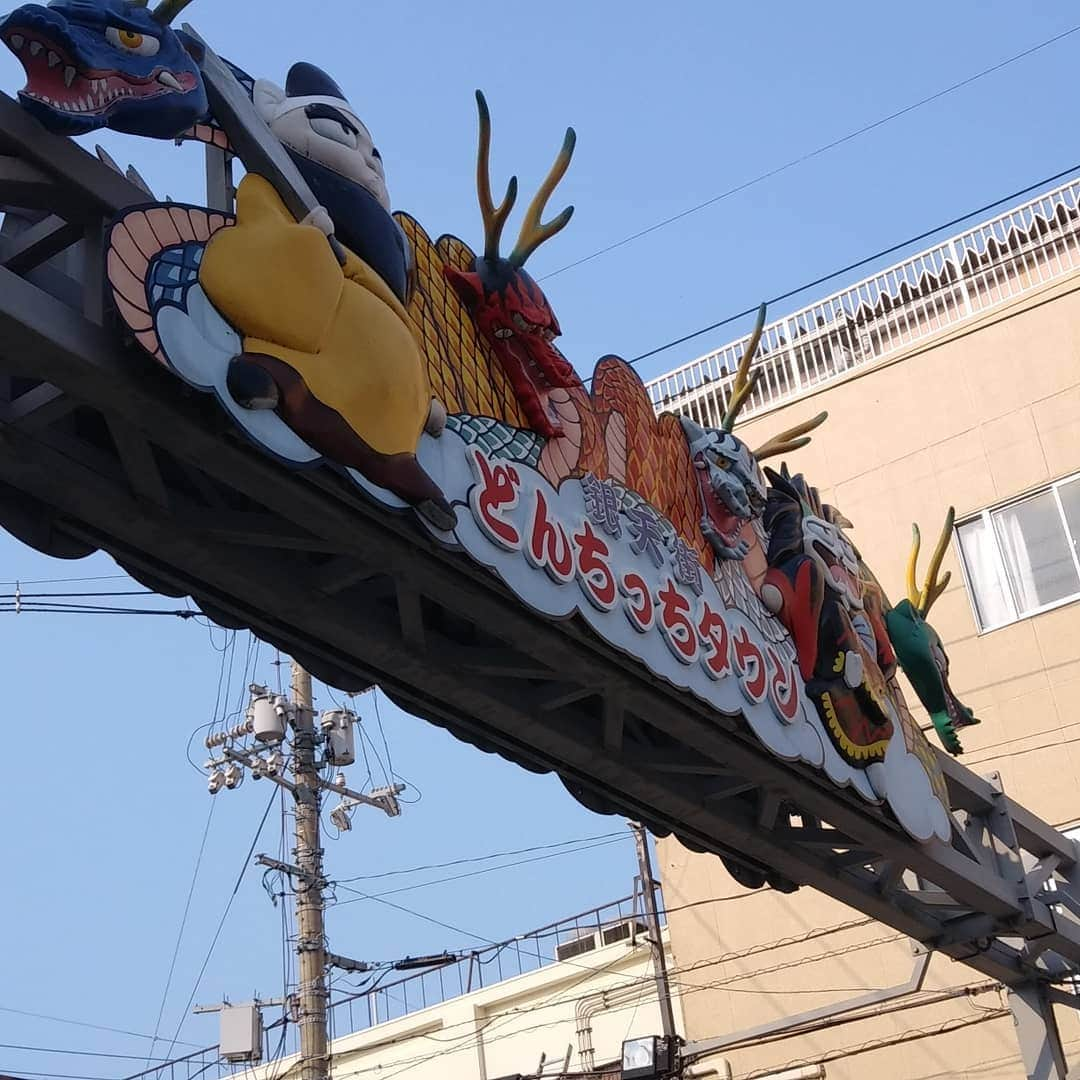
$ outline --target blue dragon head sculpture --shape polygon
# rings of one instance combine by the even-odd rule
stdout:
[[[54,0],[49,5],[25,4],[0,21],[0,39],[16,55],[27,74],[27,86],[19,93],[21,104],[54,134],[78,135],[103,127],[135,135],[172,139],[207,114],[208,102],[198,65],[189,53],[180,34],[169,28],[169,21],[185,4],[187,0],[164,0],[154,11],[136,0]]]

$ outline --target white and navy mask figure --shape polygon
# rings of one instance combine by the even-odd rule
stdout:
[[[268,80],[257,80],[252,95],[258,111],[295,161],[308,184],[333,221],[337,237],[382,276],[400,298],[405,299],[409,245],[390,214],[390,202],[382,159],[368,130],[333,79],[317,66],[301,61],[290,68],[284,90]]]

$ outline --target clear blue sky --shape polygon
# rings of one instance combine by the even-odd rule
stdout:
[[[578,155],[551,208],[578,207],[570,229],[535,255],[530,267],[538,277],[1059,33],[1076,17],[1066,6],[968,0],[889,7],[839,1],[828,5],[610,2],[485,5],[393,2],[197,0],[186,16],[222,52],[254,74],[280,80],[295,59],[318,61],[341,81],[384,152],[394,205],[413,212],[432,233],[452,231],[477,244],[474,87],[484,87],[495,118],[495,184],[517,171],[527,198],[547,168],[568,122],[579,131]],[[4,615],[7,764],[0,803],[6,821],[1,1006],[142,1032],[152,1032],[210,800],[185,758],[188,735],[213,715],[221,659],[204,627],[163,619]],[[584,373],[606,351],[632,356],[1079,162],[1071,117],[1080,33],[845,145],[544,284],[564,329],[564,350]],[[396,821],[360,811],[353,834],[326,845],[331,875],[352,876],[605,833],[622,826],[582,810],[553,778],[531,776],[384,706],[383,718],[396,770],[418,785],[425,797]],[[634,868],[630,842],[395,896],[394,900],[485,937],[496,939],[629,892]],[[219,797],[161,1030],[171,1038],[270,792],[252,783]],[[253,874],[244,881],[197,998],[277,993],[280,986],[279,918]],[[467,945],[469,938],[376,904],[355,902],[330,914],[331,943],[340,952],[377,959]],[[115,158],[134,162],[159,195],[199,200],[201,151],[104,136]],[[138,1039],[0,1012],[0,1041],[128,1054],[147,1048]],[[123,1077],[130,1062],[0,1050],[0,1071]],[[68,565],[44,559],[3,537],[0,576],[11,581],[116,572],[105,557]],[[736,336],[726,330],[647,362],[648,377]],[[204,1045],[215,1040],[213,1019],[188,1019],[181,1038]],[[22,72],[4,52],[0,87],[18,89]],[[241,691],[242,640],[229,689],[233,708]],[[275,849],[273,816],[259,849]],[[264,648],[258,674],[275,677]]]

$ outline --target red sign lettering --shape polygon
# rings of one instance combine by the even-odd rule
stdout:
[[[642,576],[633,571],[624,575],[620,583],[620,590],[624,597],[623,610],[634,629],[642,633],[648,632],[653,626],[655,621],[655,611],[652,596],[647,583]]]
[[[537,488],[530,527],[529,542],[525,552],[530,563],[538,569],[544,569],[556,582],[564,584],[572,580],[574,573],[574,562],[573,551],[567,532],[557,520],[550,520],[547,500],[542,491]]]
[[[677,590],[671,578],[667,578],[665,585],[656,596],[661,606],[659,620],[664,639],[677,659],[684,664],[692,664],[697,660],[699,653],[699,643],[696,629],[689,616],[691,602]]]
[[[606,561],[610,555],[610,550],[606,542],[596,535],[589,521],[585,521],[580,532],[573,536],[577,549],[577,571],[579,583],[588,599],[601,611],[610,611],[616,602],[618,591],[614,576]]]
[[[772,673],[769,686],[769,701],[780,720],[789,724],[793,723],[799,713],[800,703],[795,673],[790,662],[780,657],[773,648],[769,646],[767,654]]]
[[[735,663],[741,677],[740,686],[744,694],[752,703],[757,704],[764,700],[767,692],[768,682],[764,661],[761,651],[749,636],[745,628],[740,627],[734,638]]]
[[[487,537],[506,550],[518,550],[520,546],[520,535],[516,527],[502,516],[503,512],[517,507],[520,478],[518,471],[514,466],[503,463],[492,464],[480,450],[474,448],[469,457],[479,483],[470,490],[470,506],[475,518]]]
[[[721,614],[714,611],[706,601],[702,607],[702,613],[698,626],[698,631],[704,647],[701,663],[707,674],[712,678],[717,680],[727,675],[731,671],[729,654],[730,638],[729,629]]]

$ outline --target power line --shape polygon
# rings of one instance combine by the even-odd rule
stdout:
[[[0,600],[29,599],[62,599],[74,597],[79,598],[111,598],[133,596],[149,596],[157,594],[147,589],[116,591],[84,591],[62,592],[23,592],[20,588],[17,592],[9,593],[0,593]]]
[[[0,603],[0,613],[9,613],[18,615],[35,614],[62,614],[168,616],[186,620],[197,620],[200,613],[187,609],[151,609],[70,605],[54,605],[31,602],[21,603],[18,607],[14,604],[6,605]]]
[[[390,890],[367,897],[359,896],[352,900],[339,901],[339,906],[370,898],[375,899],[417,890],[431,886],[472,878],[486,874],[561,857],[616,844],[626,839],[623,834],[613,839],[512,862],[468,872],[434,879]]]
[[[8,1013],[34,1019],[74,1026],[146,1040],[153,1040],[154,1036],[138,1032],[67,1018],[9,1007],[0,1006],[0,1012]],[[197,1044],[176,1040],[180,1045],[191,1046],[196,1046]]]
[[[11,1074],[0,1074],[0,1080],[20,1080],[24,1077],[31,1077],[52,1078],[52,1080],[115,1080],[115,1077],[105,1077],[82,1074],[72,1074],[48,1072],[38,1072],[23,1070],[17,1070],[18,1076]]]
[[[23,579],[0,582],[0,585],[13,585],[17,586],[28,585],[49,585],[75,583],[82,583],[115,580],[132,581],[128,574],[115,574],[84,577],[70,577],[27,580]]]
[[[628,837],[628,833],[620,831],[601,834],[551,844],[537,845],[523,848],[491,853],[486,855],[460,858],[445,862],[394,870],[371,874],[338,879],[339,884],[365,880],[373,880],[433,870],[444,869],[511,856],[524,855],[610,839]]]
[[[424,888],[430,886],[468,879],[500,871],[550,860],[622,843],[629,837],[621,835],[610,839],[514,861],[463,873],[430,880],[386,891],[378,895],[385,897]]]
[[[217,800],[211,798],[210,806],[200,843],[184,908],[160,1004],[150,1049],[151,1055],[157,1042],[185,930],[198,877]],[[148,1066],[152,1058],[147,1055],[146,1063]]]
[[[251,843],[234,886],[218,924],[203,961],[189,997],[181,1013],[178,1025],[170,1043],[168,1054],[171,1054],[195,997],[222,931],[229,913],[252,859],[253,854],[277,795],[277,790],[275,787]]]
[[[727,992],[766,995],[840,993],[862,993],[876,988],[867,986],[794,989],[789,988],[771,989],[736,987],[730,984],[763,975],[805,966],[900,939],[903,935],[895,935],[861,943],[856,943],[788,963],[739,973],[721,980],[700,984],[678,983],[682,996],[723,987]],[[801,934],[760,944],[741,951],[734,951],[703,959],[674,970],[671,974],[676,975],[726,963],[765,952],[805,943],[816,938],[870,924],[876,920],[866,918],[824,927],[814,928]],[[601,973],[626,980],[628,986],[653,982],[652,974],[631,975],[609,970],[621,960],[617,958],[609,964],[599,967],[564,961],[559,963],[586,971],[585,979],[578,980],[566,989],[572,989],[590,976]],[[558,1005],[573,1004],[586,999],[590,994],[579,998],[563,999],[557,994],[532,1006],[508,1009],[488,1015],[491,1021],[510,1016],[519,1017],[546,1010]],[[445,1033],[455,1028],[472,1025],[473,1021],[462,1021],[442,1027],[439,1032]],[[363,996],[362,992],[335,1002],[336,1007]],[[446,1039],[433,1035],[424,1037],[431,1041],[449,1043],[458,1037]],[[500,949],[516,943],[521,938],[515,938],[499,944]]]
[[[800,1059],[737,1075],[736,1080],[757,1080],[786,1071],[859,1055],[881,1049],[887,1049],[901,1044],[947,1033],[1011,1015],[1008,1009],[998,1009],[974,1017],[958,1018],[930,1028],[909,1030],[895,1036],[871,1041],[827,1052],[815,1058]]]
[[[220,1059],[218,1055],[219,1047],[215,1045],[173,1061],[173,1066],[185,1063],[190,1063],[196,1058],[205,1058],[208,1054],[212,1056],[210,1062],[193,1073],[189,1071],[184,1080],[196,1080],[213,1067],[220,1065]],[[159,1080],[165,1068],[149,1069],[122,1079],[123,1080],[142,1080],[147,1077],[153,1076],[155,1080]]]
[[[29,1052],[37,1052],[55,1054],[66,1056],[78,1056],[130,1060],[143,1060],[163,1062],[168,1062],[169,1058],[147,1058],[141,1054],[129,1054],[80,1050],[70,1050],[61,1048],[19,1044],[10,1044],[0,1043],[0,1048]]]
[[[389,1080],[410,1068],[450,1052],[456,1052],[484,1042],[485,1046],[529,1032],[550,1027],[550,1020],[525,1028],[517,1026],[501,1035],[485,1038],[485,1034],[499,1018],[516,1018],[555,1007],[575,1004],[593,995],[566,999],[557,993],[526,1009],[511,1009],[488,1015],[478,1031],[474,1021],[462,1021],[440,1029],[441,1033],[456,1027],[471,1027],[465,1034],[446,1039],[434,1034],[419,1036],[422,1040],[444,1043],[449,1048],[430,1051],[396,1062],[402,1068],[384,1078]],[[912,999],[892,1008],[854,1014],[843,1022],[871,1019],[875,1016],[917,1007],[926,1007],[951,998],[985,992],[996,988],[996,984],[986,983],[951,988],[945,991],[924,990],[912,995]],[[804,989],[749,990],[744,989],[732,991],[783,996],[790,994],[858,993],[878,988],[863,987],[815,987]],[[349,1071],[338,1080],[344,1080],[368,1072],[382,1072],[384,1067],[376,1065]],[[632,1000],[609,1006],[609,1014],[636,1008],[639,1003]],[[611,965],[606,967],[590,969],[587,975],[573,984],[568,990],[581,985],[590,975],[605,972]],[[683,997],[712,988],[708,985],[691,987],[682,991]],[[982,1019],[996,1019],[1008,1011],[984,1010]],[[419,1037],[413,1035],[405,1035],[384,1044],[391,1045]],[[847,1049],[844,1055],[867,1051],[857,1047]],[[651,976],[643,976],[642,981],[652,982]]]
[[[488,945],[497,944],[483,936],[453,925],[428,915],[395,903],[375,894],[366,894],[348,886],[340,885],[345,891],[356,894],[358,899],[371,900],[432,924],[469,938],[483,942]]]
[[[392,779],[397,778],[397,774],[394,772],[390,748],[383,726],[378,701],[378,688],[376,687],[373,692],[372,697],[377,724],[383,743],[390,775]]]
[[[765,302],[768,307],[779,303],[925,240],[947,230],[954,228],[973,217],[982,215],[1006,202],[1013,201],[1038,189],[1043,188],[1080,171],[1080,163],[1019,190],[1011,193],[901,242],[895,244],[773,297]],[[631,358],[627,363],[633,365],[715,330],[750,316],[759,310],[760,304],[745,309]],[[588,384],[591,378],[583,381]]]
[[[1080,31],[1080,25],[1076,25],[980,71],[801,155],[738,184],[710,198],[539,277],[538,281],[544,281],[596,259],[728,198],[807,162],[926,105],[941,99]]]

